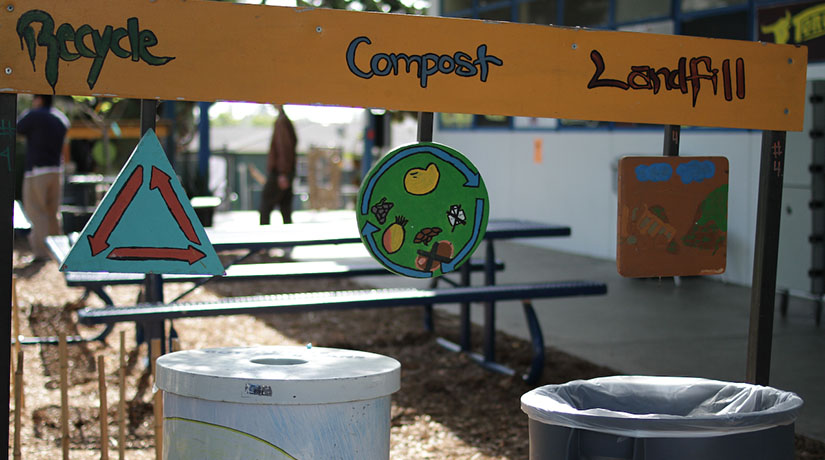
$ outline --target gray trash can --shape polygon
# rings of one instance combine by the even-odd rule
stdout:
[[[400,363],[391,357],[360,351],[317,347],[277,346],[215,348],[183,351],[164,355],[157,360],[157,387],[163,391],[163,460],[254,460],[337,459],[388,460],[390,447],[391,395],[400,388]]]
[[[795,394],[769,387],[696,378],[676,377],[614,376],[540,387],[522,395],[521,408],[529,417],[530,460],[793,460],[794,456],[794,423],[803,400]]]

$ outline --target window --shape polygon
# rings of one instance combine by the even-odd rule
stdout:
[[[646,33],[667,34],[674,34],[674,22],[671,18],[666,20],[651,22],[647,22],[628,25],[618,27],[618,30]]]
[[[619,23],[642,20],[649,18],[662,17],[671,15],[670,1],[654,0],[615,0],[615,21]]]
[[[445,129],[460,129],[483,128],[511,128],[511,117],[496,115],[478,115],[450,113],[439,113],[440,128]]]
[[[609,123],[600,121],[584,120],[560,119],[559,122],[562,127],[575,128],[592,128],[605,127],[609,126]]]
[[[556,129],[558,126],[558,119],[552,118],[521,117],[513,117],[513,126],[517,129]]]
[[[750,40],[750,35],[748,29],[748,15],[746,11],[742,11],[727,14],[708,16],[682,22],[681,34],[686,35],[702,37],[745,40]]]
[[[607,25],[609,18],[609,0],[579,0],[565,2],[563,24],[570,26],[588,26]]]
[[[535,0],[537,1],[521,3],[518,6],[518,14],[517,21],[524,23],[541,24],[546,25],[559,23],[557,16],[558,7],[556,0]]]
[[[508,6],[480,12],[479,15],[479,19],[491,20],[498,21],[512,21],[512,18],[510,6]]]
[[[458,11],[470,9],[472,5],[472,0],[442,0],[442,14],[448,14],[453,13]]]
[[[475,120],[475,125],[478,127],[485,127],[508,128],[511,126],[511,122],[510,117],[497,115],[476,115]]]
[[[469,114],[443,113],[439,113],[440,127],[447,129],[468,129],[473,127],[473,115]]]
[[[681,7],[682,11],[689,12],[726,7],[746,4],[748,0],[681,0]]]

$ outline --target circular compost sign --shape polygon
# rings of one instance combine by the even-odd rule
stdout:
[[[401,147],[389,153],[374,166],[363,180],[357,200],[357,220],[362,240],[374,258],[391,271],[401,275],[417,278],[429,278],[454,271],[469,259],[483,238],[489,216],[489,202],[486,188],[477,169],[460,153],[446,146],[434,143],[418,143]]]

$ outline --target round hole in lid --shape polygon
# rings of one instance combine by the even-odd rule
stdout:
[[[249,360],[253,363],[265,365],[277,365],[281,366],[292,365],[306,364],[308,361],[300,359],[290,358],[257,358]]]

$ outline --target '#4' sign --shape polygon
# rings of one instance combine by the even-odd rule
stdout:
[[[143,137],[111,188],[91,218],[61,267],[62,271],[99,271],[133,273],[169,273],[221,275],[224,269],[166,157],[154,132],[150,130]]]

